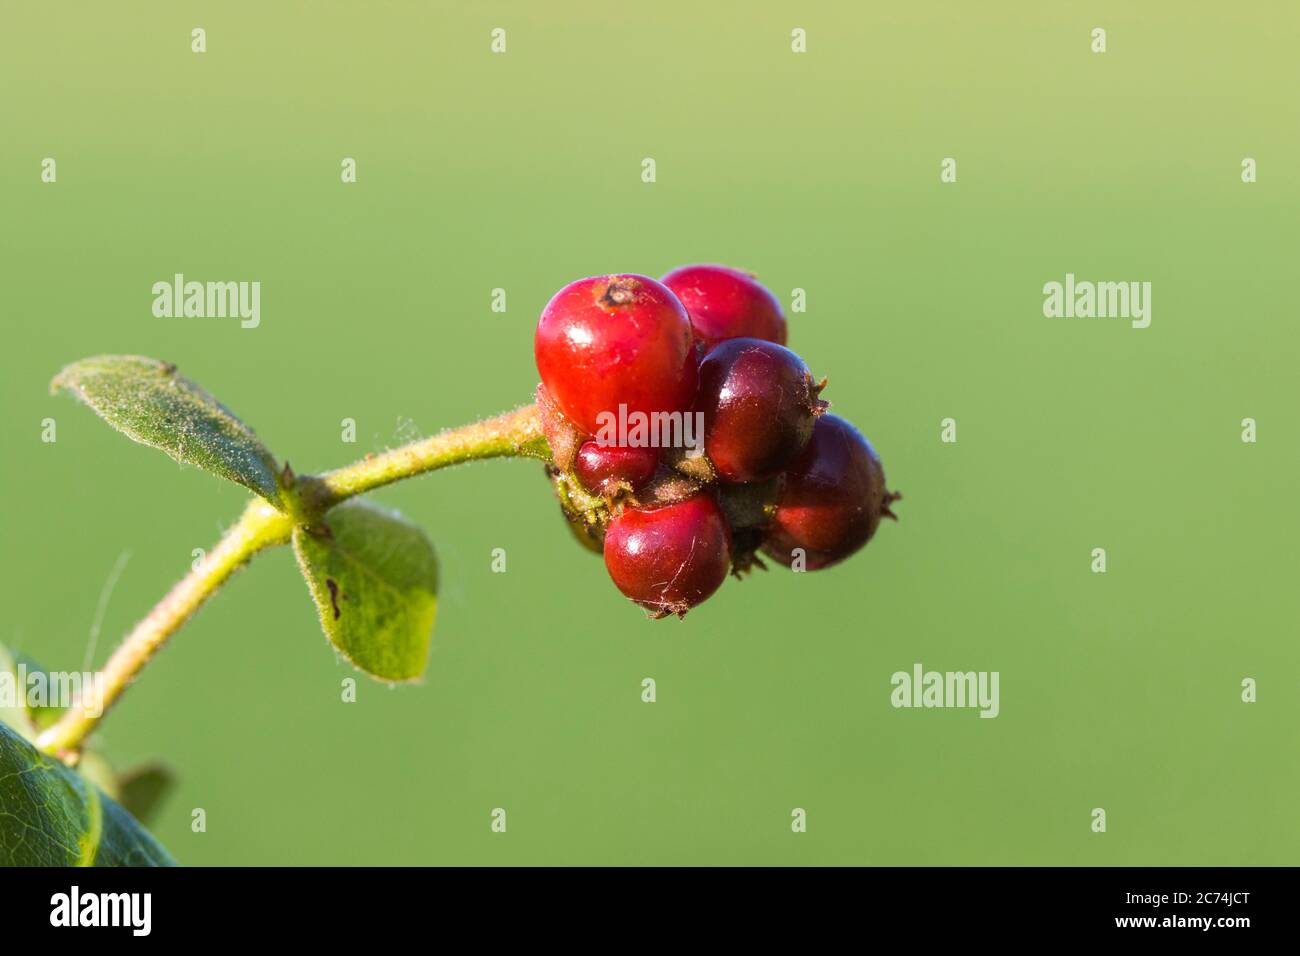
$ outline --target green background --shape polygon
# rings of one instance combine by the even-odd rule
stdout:
[[[1297,467],[1295,258],[1300,230],[1295,4],[969,3],[156,3],[6,7],[0,41],[0,264],[3,274],[3,640],[56,669],[80,669],[100,589],[122,551],[132,556],[107,608],[96,663],[241,510],[244,491],[128,442],[46,384],[65,362],[105,351],[170,359],[232,407],[297,471],[316,471],[528,400],[536,380],[531,341],[537,313],[553,291],[577,276],[717,260],[754,270],[784,300],[806,288],[808,312],[791,316],[791,343],[830,384],[826,396],[872,438],[905,502],[867,550],[836,570],[734,581],[683,621],[648,622],[567,534],[537,463],[488,462],[387,489],[375,496],[427,528],[440,549],[445,584],[425,683],[393,690],[362,678],[358,703],[340,703],[340,682],[353,673],[327,646],[289,550],[264,554],[180,633],[106,723],[99,740],[115,761],[164,756],[182,777],[154,830],[182,863],[1297,864]],[[999,670],[1002,714],[890,708],[890,675],[919,661],[930,670]],[[1064,276],[1153,282],[1153,324],[1043,318],[1041,287]],[[221,319],[154,319],[150,286],[174,275],[262,282],[261,328]],[[489,53],[489,30],[507,28],[507,54]],[[358,183],[340,183],[342,157],[358,159]],[[940,184],[939,162],[957,158],[958,183]],[[1089,51],[1094,26],[1108,29],[1109,53]],[[1108,573],[1090,573],[1092,548],[1108,549]],[[208,53],[190,53],[192,27],[207,29]],[[807,29],[808,53],[790,52],[791,28]],[[492,808],[508,810],[508,833],[489,831]],[[942,418],[957,419],[958,443],[940,443]],[[58,160],[58,183],[39,182],[45,156]],[[491,549],[507,549],[508,573],[491,573]],[[807,809],[808,832],[791,833],[791,808]],[[340,442],[342,418],[357,419],[357,444]],[[1258,703],[1240,701],[1242,678],[1258,680]],[[1106,808],[1108,833],[1091,832],[1091,808]],[[57,418],[57,443],[39,441],[44,417]],[[1246,156],[1259,161],[1258,183],[1240,182]],[[1239,438],[1246,416],[1259,421],[1256,445]],[[193,807],[207,810],[207,833],[190,832]],[[658,161],[658,182],[640,181],[644,156]],[[489,310],[494,287],[507,289],[507,313]],[[641,702],[642,678],[657,680],[658,702]]]

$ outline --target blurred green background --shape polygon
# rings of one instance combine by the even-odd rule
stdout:
[[[107,608],[96,663],[241,510],[243,491],[128,442],[46,383],[66,361],[108,351],[168,358],[226,402],[299,472],[321,470],[530,399],[533,323],[550,293],[577,276],[717,260],[753,270],[783,299],[807,289],[808,312],[791,316],[791,343],[830,384],[826,396],[872,438],[905,502],[864,554],[835,570],[734,581],[683,621],[647,622],[568,535],[536,463],[490,462],[400,485],[376,495],[428,529],[440,549],[445,588],[426,682],[393,690],[362,678],[358,703],[339,701],[348,668],[329,650],[288,549],[264,554],[179,634],[105,724],[99,741],[116,762],[163,756],[182,779],[154,830],[183,864],[1044,864],[1295,864],[1298,860],[1297,465],[1295,258],[1300,242],[1295,4],[1053,3],[859,5],[774,3],[148,3],[123,6],[7,5],[0,34],[0,261],[3,272],[3,641],[57,669],[80,669],[101,586],[123,551],[131,557]],[[930,670],[999,670],[1002,714],[890,708],[890,675],[919,661]],[[150,286],[179,272],[193,279],[261,281],[262,326],[243,331],[233,319],[154,319]],[[1064,276],[1153,282],[1153,324],[1043,318],[1041,287]],[[958,182],[939,183],[942,158],[958,159]],[[1090,573],[1092,548],[1108,549],[1108,573]],[[342,158],[357,158],[358,183],[340,183]],[[489,52],[491,28],[507,29],[507,53]],[[208,53],[190,53],[191,28],[207,30]],[[808,833],[791,833],[791,808],[807,809]],[[1091,833],[1091,808],[1106,808],[1108,833]],[[40,182],[42,158],[57,159],[58,183]],[[1242,158],[1258,160],[1258,183],[1241,183]],[[491,549],[507,549],[508,573],[491,573]],[[1242,418],[1258,420],[1258,443],[1240,441]],[[1258,680],[1258,703],[1240,701],[1242,678]],[[507,834],[489,831],[494,807],[508,810]],[[939,442],[944,417],[957,419],[957,444]],[[57,418],[57,443],[39,441],[44,417]],[[1096,26],[1108,30],[1108,53],[1089,51]],[[807,30],[807,53],[790,52],[792,28]],[[207,810],[207,833],[190,832],[193,807]],[[339,440],[344,417],[357,420],[357,444]],[[657,183],[641,182],[642,158],[657,160]],[[507,289],[508,312],[489,310],[495,287]],[[644,677],[657,680],[657,703],[640,701]]]

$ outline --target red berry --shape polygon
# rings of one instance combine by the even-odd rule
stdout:
[[[573,465],[574,473],[585,488],[594,494],[611,494],[623,487],[633,490],[645,483],[655,472],[658,461],[657,449],[650,447],[605,446],[589,439],[580,447]]]
[[[881,461],[868,441],[852,424],[837,416],[827,413],[816,420],[812,437],[802,455],[782,477],[764,552],[788,566],[795,562],[795,549],[803,549],[807,571],[828,567],[853,554],[871,538],[883,516],[893,517],[888,505],[898,497],[887,491]]]
[[[679,300],[657,280],[637,275],[609,275],[578,280],[558,291],[542,312],[535,336],[535,358],[543,383],[564,415],[586,434],[595,436],[607,421],[601,413],[617,417],[620,404],[626,404],[628,415],[638,412],[648,415],[689,411],[694,400],[698,373],[689,318]]]
[[[751,275],[721,265],[693,265],[679,268],[665,275],[662,281],[681,301],[689,315],[697,338],[707,349],[723,340],[740,337],[752,337],[785,344],[787,336],[786,321],[779,300]]]
[[[604,559],[611,578],[622,593],[659,618],[673,612],[680,616],[712,595],[724,581],[730,568],[730,533],[719,508],[710,495],[703,493],[654,509],[626,508],[610,522],[605,534]]]
[[[828,405],[817,397],[821,387],[814,384],[811,373],[799,356],[781,345],[753,338],[736,338],[719,344],[707,354],[700,368],[700,389],[697,407],[704,413],[705,451],[721,478],[730,482],[750,482],[768,479],[785,470],[803,450],[812,435],[815,420]]]

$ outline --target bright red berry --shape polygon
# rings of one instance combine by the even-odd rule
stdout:
[[[708,353],[701,364],[698,409],[704,413],[705,451],[720,477],[727,482],[753,482],[773,477],[792,463],[803,450],[813,432],[814,422],[828,404],[817,397],[821,387],[814,384],[811,372],[798,355],[783,346],[755,338],[736,338],[720,343]]]
[[[882,516],[894,517],[888,506],[899,496],[887,492],[882,464],[871,444],[852,424],[837,416],[825,413],[816,420],[812,437],[802,455],[780,479],[780,487],[763,551],[789,567],[796,561],[796,548],[803,551],[806,570],[826,568],[853,554],[873,536]]]
[[[625,404],[627,413],[687,412],[695,397],[698,371],[690,321],[683,306],[669,290],[654,279],[637,275],[608,275],[578,280],[560,289],[543,310],[535,335],[535,356],[541,379],[562,413],[587,435],[596,435],[607,422],[617,419],[620,404]]]
[[[611,494],[622,487],[634,490],[642,485],[654,475],[658,462],[658,450],[651,447],[604,446],[593,440],[588,440],[582,444],[575,459],[573,467],[574,473],[584,487],[594,494]]]
[[[605,534],[604,557],[608,573],[621,592],[659,618],[673,612],[680,616],[712,595],[725,579],[730,568],[730,534],[720,509],[709,494],[699,493],[684,500],[653,509],[626,508],[610,522]]]
[[[688,312],[697,339],[708,349],[722,340],[740,337],[752,337],[785,344],[787,336],[787,326],[781,305],[774,295],[751,275],[721,265],[691,265],[676,269],[664,276],[663,283],[676,294]]]

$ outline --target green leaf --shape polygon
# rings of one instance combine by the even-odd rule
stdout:
[[[101,844],[78,841],[76,863],[94,852],[94,859],[106,865],[120,858],[133,863],[142,854],[162,853],[162,862],[171,862],[164,851],[145,833],[145,851],[132,847],[140,826],[130,815],[140,820],[151,815],[174,782],[172,771],[159,764],[144,764],[117,776],[103,755],[84,749],[75,772],[33,750],[34,755],[22,755],[15,747],[13,765],[22,768],[35,761],[39,772],[49,771],[54,777],[41,786],[66,798],[64,808],[52,811],[56,819],[68,819],[78,798],[85,802],[86,829],[79,831],[90,835],[98,824]],[[39,730],[56,719],[61,710],[55,707],[31,707],[24,678],[49,674],[37,663],[25,657],[17,657],[0,644],[0,723],[33,746]],[[9,807],[5,801],[19,791],[8,789],[5,742],[0,739],[0,866],[42,862],[19,859],[18,844],[25,840],[24,833],[35,826],[28,818],[41,819],[42,807],[29,808],[28,816]],[[103,842],[105,816],[124,833],[110,832],[107,843]],[[127,810],[115,805],[105,810],[106,796],[118,799]],[[57,779],[60,773],[74,778],[71,787]],[[42,787],[29,787],[30,794],[39,793]],[[57,833],[52,838],[57,845],[61,838]],[[63,839],[64,848],[74,845]]]
[[[378,678],[393,681],[416,680],[425,670],[436,612],[437,561],[433,546],[422,530],[395,514],[354,498],[328,512],[326,529],[297,528],[292,536],[298,560],[320,614],[323,631],[336,649],[355,666]]]
[[[107,758],[102,754],[83,747],[76,768],[77,773],[111,798],[122,803],[120,790],[116,774]]]
[[[0,866],[138,866],[175,865],[174,859],[126,811],[74,771],[37,750],[5,724],[0,724]]]
[[[119,802],[143,824],[149,824],[162,802],[174,787],[176,782],[175,774],[169,767],[158,763],[150,763],[133,767],[121,773],[116,780],[120,791]]]
[[[65,367],[51,382],[51,391],[67,388],[115,428],[136,441],[160,449],[179,462],[191,464],[243,485],[278,507],[281,503],[276,461],[250,428],[196,384],[177,374],[175,366],[146,357],[105,355],[82,360]]]
[[[19,727],[12,721],[6,721],[23,735],[34,742],[39,733],[55,723],[64,712],[64,706],[55,703],[50,699],[51,695],[46,694],[44,703],[29,698],[28,687],[19,687],[17,702],[18,711],[24,715]],[[25,677],[28,684],[39,677],[43,679],[48,687],[54,680],[50,672],[38,662],[24,654],[13,654],[0,645],[0,675],[7,671],[11,674],[17,687]],[[0,719],[4,719],[6,697],[0,692]]]

